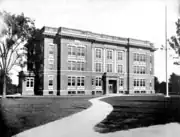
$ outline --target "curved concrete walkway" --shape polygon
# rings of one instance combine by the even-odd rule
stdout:
[[[113,109],[114,108],[110,105],[106,103],[99,100],[100,99],[105,97],[100,97],[98,98],[94,98],[89,101],[92,103],[91,107],[81,112],[79,112],[75,114],[56,121],[31,129],[20,133],[15,136],[16,137],[92,137],[101,136],[101,134],[93,131],[93,129],[95,125],[101,121],[106,118],[106,117]]]
[[[94,126],[98,123],[105,119],[108,114],[113,110],[112,106],[106,103],[99,100],[100,99],[107,97],[111,97],[111,94],[110,96],[106,96],[98,98],[91,99],[90,102],[93,103],[91,107],[83,111],[70,116],[50,123],[31,129],[18,134],[13,137],[175,137],[180,136],[180,125],[176,123],[173,123],[164,125],[152,126],[144,128],[138,128],[125,131],[120,131],[112,133],[105,134],[101,134],[94,131]]]

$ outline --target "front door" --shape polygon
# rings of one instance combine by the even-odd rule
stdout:
[[[113,93],[113,84],[110,84],[109,82],[108,90],[109,88],[109,93]]]
[[[115,80],[109,80],[109,84],[108,87],[109,93],[117,93],[117,81]]]

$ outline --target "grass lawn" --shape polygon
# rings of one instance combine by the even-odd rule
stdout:
[[[91,104],[88,100],[93,97],[32,97],[26,98],[28,97],[24,98],[20,98],[10,99],[11,98],[4,99],[0,99],[1,104],[0,105],[0,136],[3,137],[9,137],[25,130],[56,120],[65,117],[83,110],[89,107]]]
[[[112,105],[114,109],[102,122],[96,125],[96,131],[102,133],[115,132],[115,131],[131,129],[131,128],[144,127],[148,126],[153,125],[163,124],[171,122],[180,122],[180,97],[177,97],[165,98],[162,96],[122,96],[118,97],[111,97],[103,99],[102,100]]]

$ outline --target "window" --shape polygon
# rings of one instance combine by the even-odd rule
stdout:
[[[112,59],[112,50],[108,50],[107,53],[107,59]]]
[[[146,62],[146,56],[147,55],[143,54],[143,60],[141,61]]]
[[[137,79],[134,79],[134,87],[138,86],[137,85]]]
[[[145,87],[145,79],[134,79],[134,86],[136,87],[140,87],[138,86],[142,87]]]
[[[48,86],[52,87],[53,85],[53,76],[48,76],[48,79],[49,83],[48,81]]]
[[[137,61],[140,61],[140,55],[139,54],[135,55],[137,56]]]
[[[52,95],[53,93],[53,91],[49,91],[49,94]]]
[[[102,50],[100,49],[96,49],[96,58],[102,58]]]
[[[112,72],[112,64],[107,64],[107,72]]]
[[[146,62],[146,55],[144,54],[134,53],[133,55],[134,61]]]
[[[75,52],[76,48],[75,46],[68,46],[68,55],[72,55],[70,56],[75,55],[77,54]]]
[[[138,78],[137,80],[137,85],[135,86],[139,86],[140,85],[139,82],[140,82]]]
[[[73,76],[68,76],[68,86],[75,86],[76,82],[76,78]]]
[[[117,68],[118,72],[119,73],[123,73],[123,66],[122,65],[118,65],[118,70]]]
[[[150,63],[152,63],[153,59],[152,60],[152,55],[150,55]]]
[[[149,86],[152,87],[152,81],[150,80]]]
[[[95,80],[96,79],[92,78],[92,85],[95,85]]]
[[[76,70],[76,62],[74,61],[68,61],[68,70]]]
[[[134,53],[133,55],[134,61],[137,61],[137,53]]]
[[[49,59],[48,61],[49,65],[48,63],[49,66],[49,69],[53,69],[54,67],[54,59]]]
[[[101,77],[96,77],[96,86],[101,86],[102,85],[102,81]]]
[[[143,84],[143,79],[140,79],[140,85],[142,88]]]
[[[77,55],[80,56],[85,56],[85,48],[83,47],[78,47],[77,50]]]
[[[101,72],[102,70],[101,71],[102,68],[101,63],[95,63],[95,71],[97,72]]]
[[[139,74],[145,74],[145,66],[134,66],[133,69],[134,69],[134,73]]]
[[[150,69],[150,74],[153,74],[153,71],[151,66]]]
[[[54,46],[55,45],[51,44],[49,46],[49,58],[54,58]]]
[[[145,71],[145,67],[143,65],[142,70],[142,74],[143,74],[147,73]]]
[[[84,62],[77,62],[76,66],[77,64],[77,70],[82,71],[86,70],[85,69],[85,65]]]
[[[138,75],[140,72],[140,67],[139,66],[135,67],[138,69],[136,71]]]
[[[141,91],[141,93],[146,93],[146,91]]]
[[[118,59],[119,60],[123,60],[123,52],[118,52],[118,57],[117,55]]]
[[[143,79],[143,87],[145,87],[146,86],[145,79]]]
[[[70,94],[76,94],[76,91],[68,91],[68,94],[72,95]]]
[[[34,79],[32,78],[27,78],[26,81],[26,87],[34,87]]]
[[[84,86],[84,77],[77,77],[77,86]]]
[[[77,91],[78,94],[85,94],[85,91]]]
[[[136,66],[132,67],[134,68],[134,73],[138,73],[136,72],[137,68]]]
[[[124,83],[124,79],[122,78],[120,78],[119,81],[119,86],[122,87]]]

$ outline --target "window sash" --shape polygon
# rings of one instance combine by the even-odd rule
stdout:
[[[68,55],[76,55],[75,51],[76,53],[76,49],[75,46],[68,46]]]
[[[122,65],[118,65],[118,73],[123,73],[123,66]]]
[[[112,52],[113,51],[109,50],[107,52],[107,59],[112,59]]]
[[[121,88],[124,84],[124,80],[125,79],[121,78],[119,80],[119,85]]]
[[[101,77],[96,77],[96,82],[95,80],[96,84],[95,82],[96,86],[101,86],[102,85],[102,81]]]
[[[100,49],[96,49],[96,58],[102,58],[102,50]]]
[[[53,76],[48,76],[48,86],[53,86]]]
[[[112,64],[107,64],[107,72],[112,72]]]
[[[123,59],[122,55],[123,57],[122,53],[123,54],[122,52],[118,52],[118,60],[122,60]]]
[[[101,72],[102,71],[102,67],[101,63],[97,63],[96,61],[95,66],[95,71],[97,72]]]

